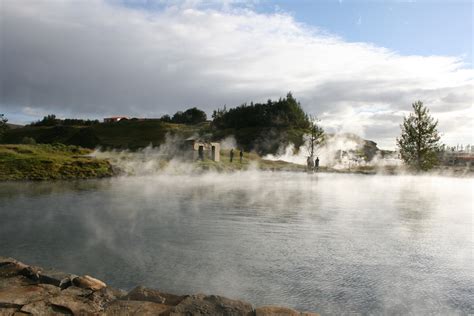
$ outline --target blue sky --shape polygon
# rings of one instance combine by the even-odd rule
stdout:
[[[446,1],[353,1],[347,0],[337,1],[313,1],[309,0],[295,1],[279,1],[264,1],[257,6],[257,10],[268,11],[275,10],[275,6],[294,15],[296,20],[313,26],[320,27],[341,36],[348,41],[369,42],[394,50],[402,54],[433,55],[444,55],[465,56],[465,61],[472,64],[473,36],[473,1]]]
[[[438,120],[443,142],[452,145],[459,143],[474,143],[474,108],[474,71],[472,67],[473,34],[472,25],[473,10],[471,1],[396,1],[224,0],[99,0],[77,1],[49,0],[45,1],[27,0],[21,1],[7,0],[2,2],[1,20],[0,109],[14,123],[28,123],[53,113],[60,117],[101,118],[108,116],[157,117],[195,106],[209,113],[222,106],[233,107],[249,101],[260,102],[285,96],[291,90],[307,112],[318,117],[327,132],[341,133],[350,132],[375,141],[383,148],[393,148],[400,131],[399,125],[415,100],[423,100]]]
[[[265,14],[280,12],[292,15],[296,21],[312,26],[339,36],[348,41],[373,43],[405,55],[440,55],[459,56],[470,66],[472,65],[473,41],[473,1],[447,0],[394,0],[390,1],[360,0],[265,0],[243,1],[236,0],[233,7],[249,8],[257,12]],[[126,6],[152,11],[162,9],[167,1],[145,0],[123,0]],[[202,1],[200,8],[213,8],[222,6],[219,1]],[[171,1],[176,3],[180,1]]]

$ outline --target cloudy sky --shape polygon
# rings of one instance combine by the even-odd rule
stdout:
[[[353,132],[379,143],[381,147],[392,149],[403,117],[411,108],[411,103],[419,99],[429,106],[433,115],[439,119],[439,129],[446,144],[474,143],[473,130],[474,121],[473,100],[474,80],[473,59],[473,5],[471,1],[352,1],[346,0],[324,1],[229,0],[225,1],[205,0],[172,1],[154,0],[111,1],[103,0],[65,1],[61,0],[0,0],[0,113],[5,113],[12,123],[27,123],[52,112],[61,117],[101,118],[112,115],[155,117],[196,106],[209,113],[221,106],[233,107],[245,102],[260,101],[283,96],[291,90],[307,112],[317,115],[326,129],[332,132]]]

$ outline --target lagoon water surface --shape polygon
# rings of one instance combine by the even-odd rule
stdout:
[[[246,300],[256,305],[275,304],[327,314],[355,313],[368,314],[474,314],[473,233],[473,179],[423,176],[370,176],[352,175],[255,172],[243,172],[234,174],[174,175],[161,174],[143,177],[130,177],[78,182],[0,183],[0,255],[14,257],[25,262],[79,274],[90,274],[116,287],[127,289],[139,284],[174,293],[191,293],[202,292]]]

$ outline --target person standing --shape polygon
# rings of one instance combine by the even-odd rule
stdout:
[[[233,149],[231,149],[230,154],[230,162],[232,163],[233,162],[233,158],[234,154]]]
[[[319,168],[319,157],[316,157],[315,164],[315,169],[318,170]]]
[[[242,165],[243,159],[243,151],[241,148],[240,152],[239,156],[240,154],[240,162]]]

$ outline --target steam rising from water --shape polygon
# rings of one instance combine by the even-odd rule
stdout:
[[[182,173],[187,174],[191,173],[196,168],[190,162],[183,159],[182,145],[184,141],[183,137],[179,135],[166,134],[165,138],[165,142],[158,147],[153,147],[151,144],[147,147],[139,151],[115,150],[102,151],[100,148],[95,150],[91,155],[98,158],[106,158],[123,173],[127,175],[147,175],[159,173]]]
[[[98,181],[32,184],[0,183],[0,247],[3,255],[13,256],[25,261],[68,271],[94,275],[117,287],[128,288],[140,284],[176,293],[206,292],[247,300],[257,305],[276,304],[328,314],[357,313],[368,314],[466,314],[472,311],[471,303],[474,298],[472,268],[472,214],[474,179],[401,176],[366,176],[329,174],[279,173],[247,171],[230,174],[207,173],[199,175],[159,173],[153,176],[125,177]]]
[[[164,143],[158,147],[149,146],[139,151],[118,150],[104,151],[98,149],[91,155],[98,158],[107,158],[126,175],[145,175],[161,173],[170,174],[188,174],[196,172],[196,168],[190,160],[183,159],[183,146],[184,140],[181,136],[167,134]],[[379,152],[369,161],[360,157],[365,141],[352,134],[334,134],[326,137],[324,144],[315,148],[315,156],[319,157],[321,166],[325,166],[337,169],[347,169],[354,166],[374,166],[378,167],[389,166],[401,166],[401,161],[395,157],[382,158]],[[309,153],[309,140],[306,136],[306,143],[298,149],[292,144],[281,148],[278,153],[274,155],[270,154],[263,157],[263,159],[276,161],[280,160],[305,166]],[[220,141],[222,150],[239,149],[238,144],[233,136],[229,136]],[[250,169],[256,169],[258,165],[252,164]]]
[[[363,147],[363,140],[351,134],[335,134],[327,136],[324,144],[315,148],[315,157],[319,157],[321,166],[331,167],[335,169],[347,169],[353,166],[400,166],[402,161],[395,156],[388,158],[382,158],[379,152],[372,159],[368,161],[359,154]],[[306,137],[305,145],[297,150],[293,144],[280,148],[279,153],[267,155],[263,159],[274,160],[281,160],[302,165],[306,165],[307,158],[310,154],[309,147],[309,137]]]

